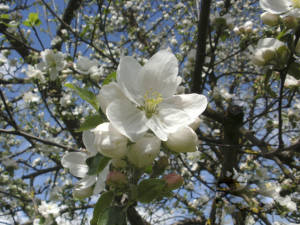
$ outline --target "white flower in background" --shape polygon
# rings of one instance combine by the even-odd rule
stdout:
[[[61,161],[62,165],[64,168],[68,168],[71,174],[77,177],[82,178],[75,186],[73,190],[73,193],[74,197],[81,198],[85,198],[90,196],[94,194],[95,195],[99,193],[105,189],[105,182],[107,175],[109,171],[109,163],[99,174],[95,175],[87,175],[88,169],[86,162],[87,157],[88,159],[88,155],[84,153],[80,152],[69,152],[71,153],[66,153],[63,157]]]
[[[59,209],[58,205],[52,202],[47,203],[44,201],[42,201],[38,208],[38,211],[46,218],[50,217],[52,215],[54,217],[58,216],[59,214],[60,209]]]
[[[291,15],[296,17],[300,17],[300,0],[260,0],[260,5],[262,9],[270,13],[275,14],[284,14],[284,16]]]
[[[196,94],[191,94],[175,95],[178,86],[182,79],[177,76],[178,72],[178,63],[176,58],[172,53],[167,50],[161,50],[149,59],[147,63],[142,67],[133,57],[127,56],[121,58],[117,73],[117,83],[113,82],[102,87],[98,97],[101,108],[106,114],[109,120],[116,129],[131,140],[136,141],[146,133],[149,129],[160,139],[164,141],[168,140],[168,135],[176,131],[180,128],[188,125],[194,121],[205,109],[207,105],[207,100],[205,96]]]
[[[274,62],[274,60],[280,57],[280,58],[286,56],[287,50],[288,52],[287,48],[284,43],[274,38],[263,38],[265,39],[260,39],[258,43],[253,57],[252,60],[253,63],[259,66],[263,66],[269,63]]]
[[[85,75],[96,73],[99,69],[99,62],[95,59],[91,60],[88,58],[83,56],[79,56],[78,59],[77,64],[75,66],[76,70],[82,74],[86,74]]]
[[[187,126],[179,129],[175,132],[169,134],[168,139],[165,143],[167,147],[171,150],[179,153],[182,152],[194,152],[197,150],[198,140],[197,134],[195,132],[191,127]]]
[[[9,6],[2,3],[0,3],[0,10],[5,10],[5,11],[9,10]]]
[[[43,77],[43,72],[35,66],[29,65],[28,66],[26,72],[25,70],[26,75],[30,78],[37,79],[42,79]]]
[[[40,98],[38,95],[31,92],[26,92],[25,94],[24,92],[23,99],[26,103],[34,102],[38,102]]]
[[[86,139],[88,138],[90,139],[85,141],[86,143],[89,141],[93,144],[95,149],[103,155],[112,158],[122,158],[126,155],[127,151],[127,145],[128,139],[117,131],[112,125],[111,123],[107,122],[106,122],[99,125],[95,128],[89,131],[86,131],[84,137],[82,138]]]
[[[300,86],[300,80],[298,80],[292,76],[291,75],[287,75],[284,83],[284,87],[293,87]]]
[[[151,165],[156,157],[158,156],[160,150],[161,142],[157,137],[149,133],[142,137],[138,139],[136,143],[130,145],[127,156],[130,163],[131,163],[136,166],[136,167],[141,168]]]
[[[60,71],[63,70],[66,64],[64,58],[65,60],[65,56],[63,53],[59,52],[54,52],[56,51],[49,49],[47,49],[42,52],[41,51],[41,55],[42,61],[37,65],[38,69],[42,70],[44,72],[49,72],[50,78],[50,80],[54,80],[58,78],[57,77]]]

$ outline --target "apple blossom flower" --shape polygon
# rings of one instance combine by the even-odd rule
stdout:
[[[51,202],[47,203],[44,201],[42,201],[38,208],[38,211],[46,218],[50,217],[51,215],[54,216],[54,217],[59,215],[59,212],[60,210],[57,204]]]
[[[38,70],[37,66],[28,65],[26,72],[25,70],[26,75],[30,78],[38,79],[42,79],[43,77],[43,73],[39,68]]]
[[[155,136],[149,133],[147,133],[147,134],[136,141],[134,144],[130,145],[127,155],[129,162],[136,166],[136,167],[141,168],[151,165],[156,157],[158,156],[160,149],[161,141]]]
[[[146,133],[150,129],[157,137],[163,141],[167,141],[169,133],[174,132],[181,127],[186,126],[194,121],[205,109],[207,105],[207,100],[205,96],[196,94],[189,94],[175,95],[178,86],[182,79],[177,76],[178,72],[178,63],[176,57],[166,49],[158,52],[148,60],[148,62],[142,67],[133,57],[127,56],[121,57],[117,72],[117,81],[103,86],[98,97],[101,108],[111,123],[119,132],[127,137],[132,141],[136,141]]]
[[[257,47],[253,56],[252,61],[255,64],[259,66],[263,66],[267,64],[273,64],[278,60],[282,58],[288,58],[286,57],[288,50],[286,46],[283,42],[273,38],[263,38],[265,39],[260,39],[257,45]]]
[[[172,151],[179,152],[177,153],[184,152],[193,152],[197,150],[198,140],[197,134],[195,132],[191,127],[187,126],[186,126],[179,129],[173,133],[169,134],[168,139],[165,143],[168,148]]]
[[[298,0],[260,0],[260,2],[259,2],[262,9],[270,13],[275,14],[282,14],[285,16],[291,15],[299,18],[300,16],[300,1]]]
[[[102,68],[99,68],[99,62],[95,59],[91,60],[88,58],[83,56],[79,56],[78,59],[77,64],[75,64],[75,69],[80,73],[86,75],[88,75],[95,76],[97,73],[100,77],[103,73]]]
[[[42,61],[37,65],[38,69],[42,70],[44,72],[49,72],[50,78],[50,80],[54,80],[57,78],[58,74],[65,66],[65,59],[64,61],[65,56],[63,53],[59,52],[54,52],[56,51],[49,49],[47,49],[43,51],[42,50],[41,55]]]

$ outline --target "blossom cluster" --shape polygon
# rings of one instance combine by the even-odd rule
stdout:
[[[193,152],[197,150],[198,142],[198,137],[194,130],[199,127],[199,116],[205,109],[207,105],[207,100],[205,96],[197,94],[177,94],[178,87],[182,80],[178,75],[178,63],[176,57],[167,49],[158,52],[150,58],[146,64],[142,67],[133,57],[127,56],[123,56],[120,61],[117,71],[117,75],[116,82],[112,82],[106,85],[103,85],[97,97],[101,109],[108,119],[108,122],[102,123],[93,129],[84,131],[83,134],[83,141],[88,153],[77,152],[73,152],[65,154],[62,160],[62,164],[65,168],[69,168],[72,174],[83,179],[75,187],[74,194],[78,197],[84,197],[101,192],[104,188],[105,184],[105,179],[114,180],[113,175],[107,176],[109,169],[109,164],[98,175],[88,176],[88,168],[86,161],[89,157],[93,157],[98,153],[111,159],[111,162],[115,168],[121,167],[132,166],[141,170],[152,165],[154,160],[159,154],[161,149],[169,150],[177,153],[184,152]],[[166,177],[167,182],[182,181],[174,175]],[[123,175],[115,174],[121,179]],[[172,184],[171,187],[177,187],[177,184]]]

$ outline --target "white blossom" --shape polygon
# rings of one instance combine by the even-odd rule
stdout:
[[[41,56],[42,60],[37,66],[38,68],[44,72],[48,72],[50,76],[50,80],[54,80],[57,79],[59,72],[64,69],[65,65],[66,65],[65,60],[64,61],[65,56],[63,53],[54,51],[55,50],[47,49],[42,52],[41,51]]]
[[[48,202],[42,201],[38,208],[38,211],[46,218],[50,217],[51,215],[55,217],[55,216],[59,215],[59,213],[60,209],[59,209],[58,205],[52,202],[46,203]]]
[[[98,97],[101,108],[106,114],[109,120],[118,131],[133,141],[137,140],[145,134],[149,129],[159,138],[164,141],[168,139],[168,134],[174,132],[178,129],[191,123],[205,110],[207,103],[206,96],[196,94],[178,95],[174,95],[178,86],[182,79],[177,76],[178,70],[178,63],[176,58],[172,53],[167,50],[161,50],[152,57],[143,67],[132,57],[126,56],[122,57],[117,72],[117,83],[113,82],[102,87]]]
[[[296,17],[300,17],[300,1],[298,0],[260,0],[260,5],[262,9],[273,14],[283,14],[283,16],[291,15]]]

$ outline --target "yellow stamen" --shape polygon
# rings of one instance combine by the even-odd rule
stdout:
[[[150,92],[150,95],[148,91],[147,91],[144,96],[144,106],[142,108],[145,112],[146,113],[146,117],[149,118],[154,114],[158,112],[157,111],[158,104],[162,102],[163,100],[162,95],[157,92]]]

